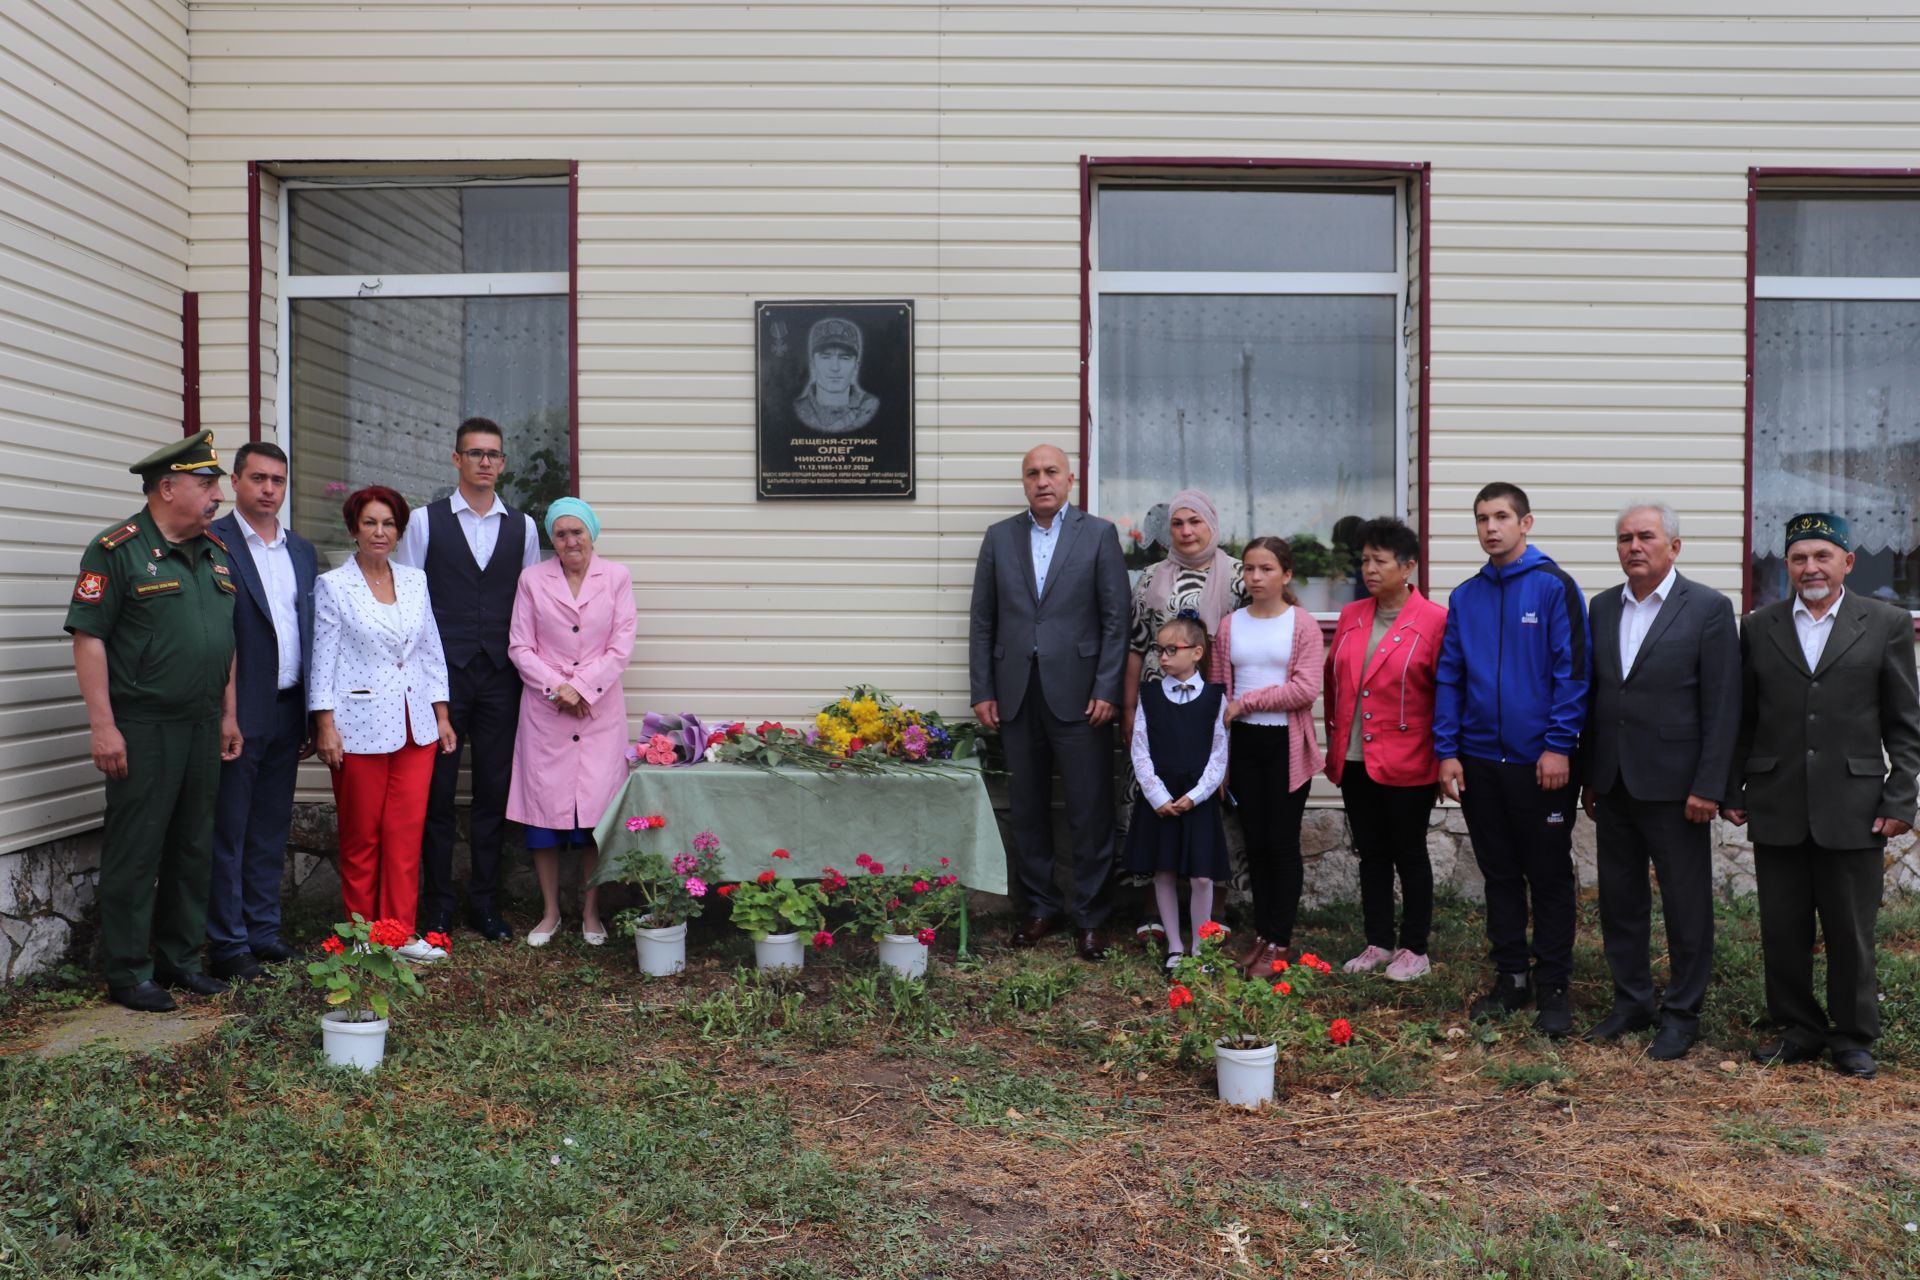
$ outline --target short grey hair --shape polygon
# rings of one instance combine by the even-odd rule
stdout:
[[[1651,510],[1659,515],[1663,532],[1667,539],[1674,540],[1680,538],[1680,524],[1678,515],[1669,504],[1659,501],[1635,501],[1623,507],[1616,518],[1615,525],[1617,532],[1621,523],[1630,515],[1638,511]]]

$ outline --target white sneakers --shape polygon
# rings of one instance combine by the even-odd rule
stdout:
[[[449,953],[445,950],[427,943],[424,939],[417,938],[396,949],[396,953],[405,959],[418,963],[432,963],[446,958]]]
[[[1390,953],[1381,947],[1369,944],[1360,954],[1347,961],[1343,967],[1346,973],[1369,973],[1385,965],[1384,976],[1392,980],[1402,982],[1414,980],[1428,973],[1432,969],[1427,955],[1414,953],[1405,948],[1399,948]]]

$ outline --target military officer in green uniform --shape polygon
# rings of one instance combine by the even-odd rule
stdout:
[[[102,937],[109,996],[130,1009],[159,1012],[175,1008],[167,987],[211,996],[227,986],[202,972],[200,956],[209,891],[215,802],[221,762],[237,758],[242,745],[235,710],[233,604],[235,586],[224,545],[207,531],[223,497],[211,430],[163,447],[129,468],[142,477],[146,506],[90,541],[84,552],[64,625],[73,636],[75,669],[89,719],[92,761],[105,776],[106,808],[99,889]]]

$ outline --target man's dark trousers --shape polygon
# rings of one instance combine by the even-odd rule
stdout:
[[[1019,712],[1001,724],[1001,738],[1007,761],[1014,841],[1014,868],[1031,918],[1066,914],[1077,928],[1103,928],[1112,909],[1108,888],[1113,859],[1114,736],[1111,725],[1095,728],[1087,720],[1063,721],[1049,710],[1036,660]],[[1073,858],[1072,901],[1064,904],[1053,878],[1052,779],[1056,765],[1062,778]]]
[[[1662,1019],[1696,1027],[1711,973],[1714,942],[1710,824],[1687,821],[1684,801],[1640,801],[1630,794],[1623,778],[1597,799],[1597,857],[1604,951],[1614,982],[1614,1008],[1656,1013],[1649,949],[1652,893],[1648,877],[1650,863],[1660,886],[1671,974],[1660,1010]]]
[[[209,958],[228,961],[250,954],[250,949],[279,943],[281,892],[299,757],[307,733],[306,687],[297,685],[275,697],[270,734],[246,737],[242,756],[221,766],[216,804],[211,891],[207,919]]]
[[[1870,1049],[1881,1031],[1874,949],[1875,932],[1883,888],[1884,850],[1878,847],[1850,850],[1828,849],[1809,840],[1797,846],[1754,845],[1769,1015],[1793,1042],[1807,1049]],[[1813,993],[1813,939],[1808,930],[1808,904],[1818,918],[1827,966],[1827,1006],[1824,1011]]]
[[[455,899],[451,856],[456,837],[455,800],[460,763],[466,748],[471,747],[470,870],[467,887],[469,913],[474,916],[495,915],[504,820],[523,683],[517,670],[509,664],[499,668],[482,650],[463,667],[449,668],[449,720],[462,749],[436,756],[422,847],[423,886],[419,913],[425,927],[451,924]]]
[[[1578,787],[1572,784],[1551,792],[1538,787],[1534,762],[1500,762],[1462,756],[1464,792],[1461,805],[1484,883],[1490,957],[1499,974],[1523,974],[1531,969],[1540,987],[1565,987],[1570,980],[1576,924],[1576,883],[1570,855]],[[1531,949],[1528,943],[1529,914],[1534,928]]]

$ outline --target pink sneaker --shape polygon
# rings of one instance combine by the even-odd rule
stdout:
[[[1369,944],[1360,954],[1347,961],[1342,968],[1348,973],[1368,973],[1390,960],[1390,953],[1380,947]]]
[[[1431,967],[1428,957],[1424,954],[1416,954],[1405,948],[1399,948],[1393,954],[1385,970],[1385,976],[1392,980],[1402,982],[1414,980],[1428,973]]]

